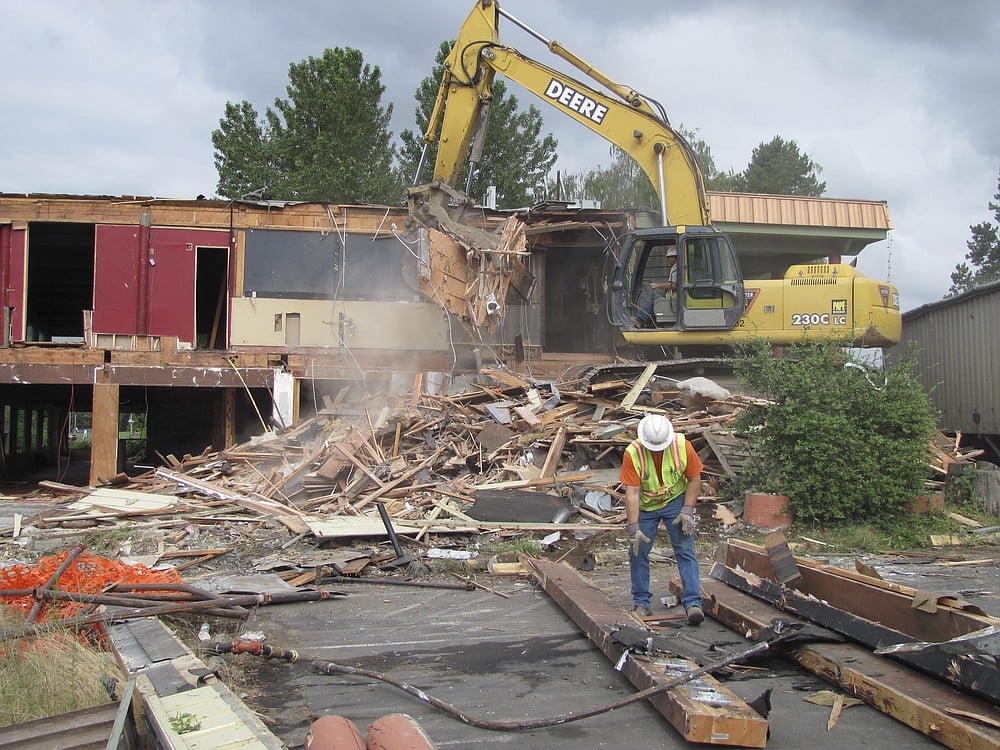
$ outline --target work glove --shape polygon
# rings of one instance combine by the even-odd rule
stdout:
[[[636,558],[639,554],[639,549],[640,545],[650,542],[650,539],[641,531],[638,523],[633,523],[627,525],[632,555]]]
[[[681,532],[685,536],[690,536],[694,535],[697,529],[697,518],[694,507],[685,505],[673,523],[678,526]]]

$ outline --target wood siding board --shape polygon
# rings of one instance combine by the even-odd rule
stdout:
[[[710,192],[711,215],[716,222],[743,224],[759,223],[807,226],[826,226],[865,230],[885,230],[892,227],[885,201],[870,201],[850,199],[816,198],[793,196],[752,195]]]

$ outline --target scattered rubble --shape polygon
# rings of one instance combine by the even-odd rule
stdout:
[[[586,368],[557,381],[538,381],[491,368],[451,392],[425,393],[418,377],[411,394],[401,398],[329,399],[314,417],[222,451],[164,458],[165,465],[135,476],[120,475],[105,487],[79,487],[46,480],[20,501],[45,508],[0,521],[0,555],[11,561],[46,560],[17,587],[23,609],[56,605],[79,571],[60,577],[78,557],[94,570],[120,564],[139,572],[125,581],[96,577],[76,590],[66,621],[130,620],[168,612],[242,618],[248,607],[342,596],[341,592],[315,587],[373,583],[487,591],[507,599],[509,595],[456,572],[447,583],[426,574],[474,564],[494,576],[534,577],[635,685],[657,696],[653,702],[689,741],[709,742],[723,722],[743,746],[765,746],[767,721],[688,660],[666,674],[683,683],[696,677],[700,692],[725,697],[706,703],[666,688],[662,671],[648,672],[650,653],[623,645],[619,611],[573,571],[593,569],[601,554],[591,542],[605,533],[620,534],[624,519],[619,459],[643,413],[664,412],[688,437],[706,465],[700,515],[714,520],[723,539],[744,528],[739,505],[721,501],[722,483],[738,474],[747,450],[731,426],[735,413],[752,401],[702,377],[673,379],[678,362]],[[995,620],[958,599],[934,596],[882,581],[873,568],[841,571],[794,556],[785,541],[770,536],[765,550],[736,541],[724,546],[705,586],[707,613],[749,637],[759,638],[778,621],[799,616],[843,633],[869,649],[841,642],[805,646],[791,654],[799,663],[951,747],[979,747],[998,736],[993,729],[971,728],[969,716],[989,713],[978,701],[996,702]],[[953,699],[939,708],[930,700],[908,698],[876,676],[887,657],[942,673],[935,676],[976,696]],[[848,602],[896,596],[900,623],[942,612],[953,629],[930,627],[901,635],[870,612],[845,614]],[[515,539],[526,534],[538,535],[549,560],[516,553],[478,555],[481,540]],[[938,440],[931,466],[946,477],[950,465],[974,457]],[[643,631],[664,632],[679,626],[663,613],[637,623]],[[832,698],[829,730],[852,701],[838,694]],[[913,696],[924,678],[904,671],[894,676]],[[147,572],[166,569],[198,583],[146,579]],[[84,549],[84,540],[101,540],[109,560]],[[26,563],[7,566],[9,582],[32,568]],[[984,527],[971,519],[956,519],[974,533]],[[973,645],[994,661],[970,657]],[[827,589],[810,591],[821,575]],[[900,717],[882,705],[903,706]],[[886,657],[870,653],[878,645]]]
[[[692,441],[706,465],[705,501],[715,498],[722,480],[734,472],[736,438],[726,429],[733,415],[748,400],[702,382],[692,391],[666,375],[674,365],[590,368],[570,380],[540,382],[490,368],[461,392],[426,394],[415,381],[413,395],[390,401],[382,397],[349,402],[345,394],[326,403],[317,415],[284,430],[266,432],[241,445],[196,456],[163,457],[169,465],[135,476],[119,475],[109,487],[85,488],[45,481],[29,497],[55,506],[29,520],[19,515],[0,534],[8,542],[37,550],[103,532],[128,531],[119,551],[148,565],[190,554],[180,565],[223,564],[220,555],[238,555],[240,546],[257,542],[291,559],[307,539],[314,548],[387,537],[381,511],[391,518],[391,529],[409,544],[449,546],[438,539],[457,534],[513,534],[531,531],[598,532],[618,529],[624,520],[618,476],[622,451],[634,435],[634,426],[645,411],[665,412]],[[382,564],[391,553],[377,549],[355,550],[355,565],[322,555],[323,563],[340,573],[358,574],[365,564]],[[157,537],[155,549],[143,549],[137,538],[145,533]],[[695,405],[686,394],[702,394]]]

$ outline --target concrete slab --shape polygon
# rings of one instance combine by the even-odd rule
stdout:
[[[255,612],[245,629],[262,632],[273,645],[301,650],[304,661],[295,664],[257,661],[250,666],[260,694],[245,699],[290,747],[301,746],[310,722],[325,713],[346,716],[363,730],[378,717],[399,711],[414,716],[440,748],[511,747],[531,749],[654,747],[684,747],[688,745],[650,705],[638,704],[577,722],[529,732],[496,732],[469,726],[387,684],[372,679],[314,674],[307,660],[314,658],[375,670],[410,683],[468,713],[493,720],[544,717],[604,704],[633,692],[629,684],[544,592],[524,580],[491,579],[488,585],[511,595],[508,600],[481,590],[461,591],[351,584],[344,599],[300,605],[266,607]],[[831,732],[825,729],[830,710],[802,700],[811,692],[827,688],[828,684],[784,660],[772,659],[757,665],[761,670],[740,670],[741,680],[725,680],[727,686],[747,701],[772,688],[771,736],[767,747],[836,750],[843,747],[939,747],[937,743],[865,705],[846,709]],[[698,628],[664,629],[663,635],[677,639],[678,651],[707,663],[748,646],[741,636],[710,620]],[[622,623],[635,624],[626,613],[629,601],[627,565],[601,566],[589,577],[622,607]],[[674,566],[667,564],[654,566],[654,582],[664,594]]]

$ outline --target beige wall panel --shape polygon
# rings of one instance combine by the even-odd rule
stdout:
[[[285,347],[286,314],[296,313],[300,316],[299,347],[338,347],[341,328],[346,346],[366,349],[443,350],[448,348],[448,321],[444,312],[433,303],[380,302],[278,299],[264,298],[234,298],[232,302],[232,345],[237,346],[262,346]],[[341,313],[346,320],[341,327]]]

